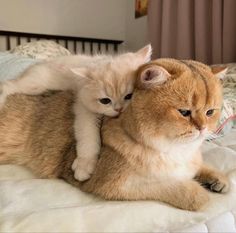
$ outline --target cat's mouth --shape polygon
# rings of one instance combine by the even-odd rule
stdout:
[[[207,136],[205,132],[200,132],[199,130],[195,130],[197,131],[191,132],[192,131],[184,133],[179,136],[179,140],[186,142],[189,142],[197,140],[204,140],[206,137]]]

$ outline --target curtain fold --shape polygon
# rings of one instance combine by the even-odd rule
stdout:
[[[149,0],[148,17],[148,22],[149,38],[153,47],[153,58],[162,57],[171,57],[179,59],[193,59],[210,64],[221,63],[236,62],[236,0]]]

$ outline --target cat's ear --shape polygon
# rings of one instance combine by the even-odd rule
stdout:
[[[170,77],[171,76],[167,70],[160,66],[156,65],[151,65],[141,71],[138,78],[138,82],[137,86],[142,89],[145,89],[154,88],[166,82]]]
[[[71,68],[70,71],[78,77],[78,78],[86,80],[89,79],[88,72],[89,71],[85,68],[80,67],[78,68]]]
[[[229,67],[223,66],[213,66],[212,68],[211,66],[212,73],[218,78],[222,81],[223,81],[226,75],[228,68]]]
[[[150,44],[147,45],[141,49],[139,50],[135,53],[141,60],[141,64],[143,64],[149,62],[151,59],[152,52],[152,48]]]

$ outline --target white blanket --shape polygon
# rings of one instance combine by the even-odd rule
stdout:
[[[206,142],[203,147],[205,160],[216,167],[228,173],[232,182],[231,191],[227,195],[211,194],[211,200],[204,210],[199,212],[192,212],[180,210],[169,206],[165,204],[152,201],[122,202],[112,202],[104,201],[84,193],[68,184],[59,180],[49,180],[35,179],[31,173],[20,167],[5,165],[0,166],[0,231],[3,232],[143,232],[166,231],[173,232],[183,230],[195,225],[203,223],[223,213],[236,208],[236,128],[230,133],[223,138],[217,139],[214,143]],[[196,228],[199,232],[201,228]]]

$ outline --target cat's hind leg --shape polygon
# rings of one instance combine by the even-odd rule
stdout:
[[[73,75],[68,70],[61,68],[56,65],[48,63],[39,63],[30,67],[23,72],[20,76],[13,80],[8,80],[1,83],[0,104],[0,108],[4,104],[7,97],[8,96],[13,94],[20,93],[28,95],[38,95],[48,90],[72,90],[76,88],[76,87]]]

